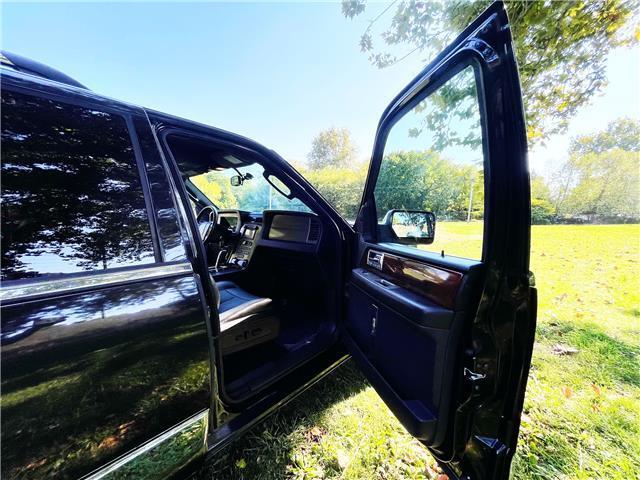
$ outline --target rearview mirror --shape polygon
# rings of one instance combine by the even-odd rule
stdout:
[[[238,173],[238,175],[231,176],[230,178],[230,182],[232,186],[239,186],[243,185],[244,181],[253,179],[253,175],[250,173],[242,173],[236,169]]]
[[[393,233],[400,243],[421,244],[429,244],[433,243],[435,236],[435,225],[436,221],[435,214],[427,211],[413,210],[389,210],[385,216],[383,222]]]

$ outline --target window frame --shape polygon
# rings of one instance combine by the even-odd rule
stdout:
[[[487,127],[488,123],[484,83],[486,64],[473,53],[467,50],[462,50],[442,62],[433,76],[427,76],[407,91],[403,91],[384,113],[379,123],[377,136],[364,190],[362,203],[365,211],[360,214],[370,227],[361,229],[367,242],[385,245],[391,245],[381,238],[375,196],[375,190],[384,160],[384,152],[390,132],[397,123],[418,104],[430,96],[469,66],[473,69],[480,121],[480,129],[482,137],[482,147],[484,182],[484,200],[483,233],[481,255],[479,259],[474,259],[447,254],[447,257],[456,258],[468,261],[486,263],[489,250],[488,241],[491,229],[489,210],[492,196],[491,160]],[[407,246],[427,258],[442,258],[440,253]],[[422,73],[417,77],[423,77]]]
[[[153,211],[153,220],[157,234],[157,247],[159,254],[158,263],[171,263],[193,259],[193,240],[189,236],[189,231],[181,214],[181,204],[177,196],[176,187],[171,176],[167,162],[154,129],[146,111],[131,113],[131,115],[137,142],[140,148],[141,163],[145,182],[148,187],[146,194]],[[175,218],[184,255],[183,258],[167,261],[163,235],[160,225],[159,209],[154,201],[155,194],[152,190],[149,178],[148,166],[154,165],[160,168],[166,184],[167,194],[171,201],[175,214]],[[149,136],[150,145],[148,147],[149,151],[145,155],[143,146],[139,136]]]

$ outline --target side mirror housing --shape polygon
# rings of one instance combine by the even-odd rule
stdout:
[[[408,244],[429,244],[433,243],[435,236],[435,227],[436,221],[435,214],[431,212],[418,210],[398,210],[394,209],[387,212],[383,220],[386,230],[394,236],[396,242]]]

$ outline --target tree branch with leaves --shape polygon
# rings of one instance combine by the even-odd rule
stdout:
[[[561,2],[557,1],[524,0],[507,2],[507,6],[519,68],[528,127],[527,133],[530,144],[543,143],[552,135],[566,132],[569,120],[599,92],[607,85],[606,60],[612,49],[638,41],[640,34],[637,15],[638,5],[634,0],[605,0]],[[360,40],[361,51],[368,55],[369,61],[379,68],[387,68],[414,54],[421,54],[430,59],[441,50],[492,2],[486,0],[478,1],[463,0],[426,2],[413,0],[393,2],[370,21]],[[366,13],[367,6],[366,0],[342,0],[342,14],[349,19]],[[391,14],[391,20],[375,35],[379,26]],[[451,104],[446,113],[455,109],[457,104]]]

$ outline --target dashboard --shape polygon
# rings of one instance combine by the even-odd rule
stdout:
[[[243,269],[247,267],[256,248],[260,246],[289,250],[314,252],[321,237],[322,231],[321,223],[316,214],[305,212],[270,210],[265,210],[262,215],[236,210],[219,210],[218,223],[228,234],[225,243],[221,248],[227,252],[226,261],[216,263],[217,270],[222,270],[230,268]]]
[[[261,225],[254,223],[247,223],[241,227],[241,234],[234,249],[229,258],[228,263],[233,266],[244,268],[247,266],[256,246],[256,241],[259,235],[261,229]]]
[[[271,240],[275,240],[287,242],[314,243],[318,241],[320,233],[320,221],[313,215],[288,212],[284,213],[280,212],[274,212],[270,219],[269,226],[265,238]]]

